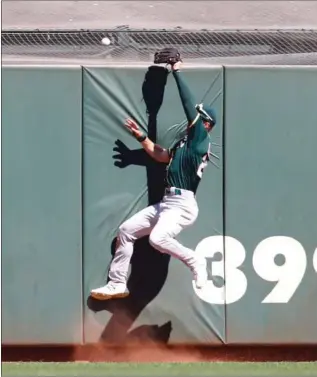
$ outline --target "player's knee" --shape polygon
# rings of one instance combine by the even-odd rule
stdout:
[[[134,241],[135,237],[134,238],[133,232],[131,226],[129,226],[129,222],[127,221],[120,225],[118,233],[118,242],[121,243],[123,242],[121,241]]]
[[[150,245],[159,251],[163,253],[164,253],[166,248],[165,245],[165,239],[163,235],[159,233],[156,232],[152,232],[149,237],[149,241]]]

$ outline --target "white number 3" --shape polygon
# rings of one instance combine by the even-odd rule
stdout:
[[[193,286],[195,292],[202,300],[211,304],[228,304],[238,301],[245,294],[247,287],[247,279],[243,272],[237,268],[243,263],[245,256],[245,250],[242,244],[234,238],[230,237],[225,237],[226,255],[225,262],[224,259],[224,236],[212,236],[204,239],[197,245],[195,252],[201,256],[209,259],[211,263],[211,267],[212,279],[210,279],[204,288],[199,290],[195,288],[194,281]],[[216,286],[215,281],[216,283],[217,277],[222,282],[221,286]]]

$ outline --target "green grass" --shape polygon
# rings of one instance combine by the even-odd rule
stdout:
[[[2,375],[7,376],[96,376],[162,376],[256,376],[317,376],[317,362],[282,362],[278,363],[272,362],[263,363],[221,362],[199,363],[80,363],[76,362],[62,363],[2,363]]]

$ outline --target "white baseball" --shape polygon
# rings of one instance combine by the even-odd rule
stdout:
[[[106,37],[104,37],[101,42],[102,42],[102,44],[106,45],[110,45],[111,43],[110,39]]]

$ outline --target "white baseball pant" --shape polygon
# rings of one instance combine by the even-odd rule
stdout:
[[[178,235],[183,229],[193,224],[198,216],[198,206],[194,195],[191,191],[181,190],[181,195],[174,195],[175,190],[173,187],[170,194],[164,196],[161,202],[146,208],[137,213],[122,224],[119,228],[117,248],[112,262],[110,267],[109,276],[110,280],[116,283],[127,284],[129,266],[133,251],[134,242],[139,238],[149,235],[149,242],[154,248],[163,253],[166,253],[178,259],[190,268],[194,266],[197,261],[194,251],[180,244],[174,237]]]

